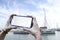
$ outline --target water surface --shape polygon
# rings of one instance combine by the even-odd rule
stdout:
[[[27,35],[19,34],[8,33],[5,39],[6,40],[35,40],[35,39],[30,33],[29,35],[25,34]],[[56,32],[55,36],[54,34],[50,35],[52,34],[48,35],[50,34],[42,35],[42,40],[60,40],[60,32]]]

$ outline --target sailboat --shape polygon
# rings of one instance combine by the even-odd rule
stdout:
[[[45,9],[43,9],[44,11],[44,27],[40,27],[41,34],[55,34],[55,31],[53,30],[48,29],[47,26],[46,14]]]

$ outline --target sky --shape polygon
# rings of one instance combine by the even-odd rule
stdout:
[[[11,14],[25,15],[31,15],[35,17],[36,17],[39,27],[43,27],[44,25],[44,21],[45,23],[44,19],[44,15],[46,12],[46,20],[47,20],[46,24],[48,28],[60,28],[60,0],[0,0],[0,29],[4,27],[5,27],[6,22]],[[44,10],[45,10],[45,11],[44,12]]]

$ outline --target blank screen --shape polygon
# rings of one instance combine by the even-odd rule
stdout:
[[[13,18],[11,24],[12,25],[21,26],[26,27],[30,27],[31,26],[31,22],[32,18],[27,17],[23,17],[13,16]]]

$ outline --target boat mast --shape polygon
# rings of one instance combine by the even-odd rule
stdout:
[[[44,8],[43,7],[44,15],[44,27],[47,27],[47,23],[46,16],[46,12]]]

